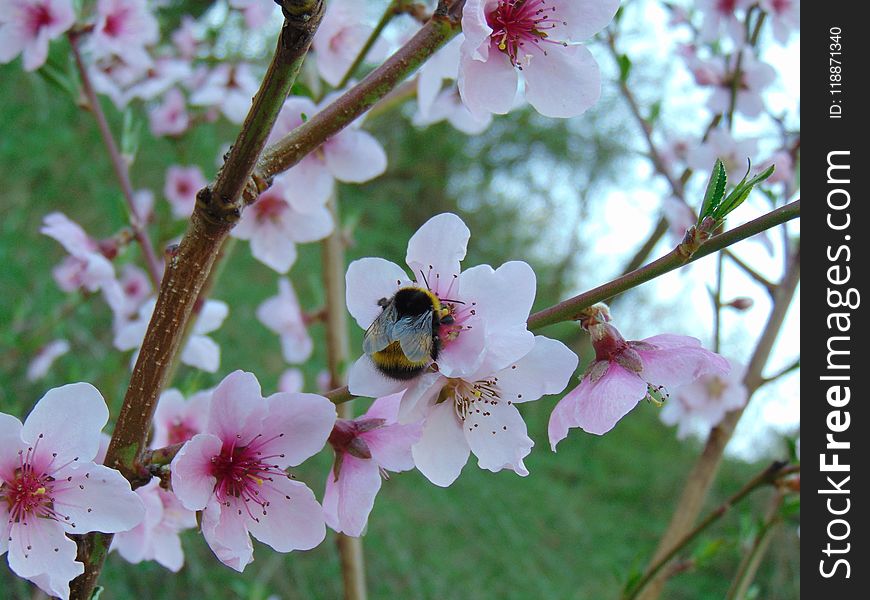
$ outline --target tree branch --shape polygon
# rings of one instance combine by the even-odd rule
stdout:
[[[135,487],[148,481],[150,475],[140,462],[158,397],[166,381],[174,358],[179,351],[185,328],[223,242],[241,214],[240,195],[251,180],[251,172],[298,72],[323,14],[322,0],[284,0],[285,22],[272,60],[237,140],[213,185],[197,193],[197,203],[184,238],[170,259],[158,294],[157,303],[146,333],[116,425],[104,464],[120,471]],[[85,564],[85,572],[71,583],[71,597],[76,600],[89,600],[99,575],[113,536],[94,532],[79,539],[78,559]]]
[[[528,325],[531,330],[568,320],[575,320],[581,311],[598,302],[602,302],[650,280],[731,245],[767,229],[800,216],[800,199],[791,203],[749,222],[711,238],[705,243],[691,256],[687,257],[677,248],[660,258],[647,265],[591,290],[531,315],[528,320]]]

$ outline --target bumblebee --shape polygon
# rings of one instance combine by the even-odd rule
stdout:
[[[439,327],[443,324],[451,324],[453,319],[448,308],[443,307],[438,297],[429,290],[413,287],[403,287],[391,298],[382,298],[377,303],[384,309],[367,330],[363,341],[363,351],[370,356],[376,368],[386,376],[400,380],[411,379],[423,371],[430,361],[436,360],[440,350]]]

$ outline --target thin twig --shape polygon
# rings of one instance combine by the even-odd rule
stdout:
[[[85,96],[87,100],[90,111],[94,116],[103,142],[106,147],[114,173],[120,185],[122,194],[128,209],[130,225],[134,236],[141,247],[149,278],[154,288],[159,287],[161,278],[161,266],[144,225],[137,212],[134,197],[134,192],[130,178],[128,165],[122,156],[115,141],[106,117],[92,84],[78,47],[79,35],[71,32],[68,37]]]
[[[780,478],[786,475],[799,472],[801,468],[797,465],[789,467],[783,462],[775,462],[750,480],[737,492],[710,513],[692,529],[683,536],[658,560],[651,565],[636,584],[622,596],[623,600],[634,600],[670,561],[674,557],[711,525],[717,521],[751,493],[762,486],[773,484]]]
[[[722,459],[725,447],[731,438],[739,420],[746,407],[727,414],[723,421],[710,432],[705,447],[689,473],[681,495],[675,506],[671,520],[661,539],[650,563],[656,564],[695,523]],[[750,359],[743,381],[750,398],[764,381],[762,374],[783,324],[800,279],[800,253],[799,248],[789,257],[789,266],[774,295],[773,306]],[[659,576],[651,581],[640,597],[646,600],[654,600],[660,595],[665,583],[665,577]]]

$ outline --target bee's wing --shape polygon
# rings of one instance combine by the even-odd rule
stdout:
[[[403,354],[412,362],[419,363],[424,361],[431,356],[434,342],[432,334],[432,321],[433,315],[432,311],[426,311],[425,313],[414,317],[408,316],[398,320],[393,326],[392,333],[392,339],[399,341]]]
[[[392,335],[393,324],[397,317],[395,304],[390,302],[381,313],[369,327],[366,332],[363,344],[363,350],[368,356],[384,349],[395,340]]]

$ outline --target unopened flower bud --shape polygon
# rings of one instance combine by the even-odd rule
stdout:
[[[745,297],[738,297],[729,302],[724,305],[739,311],[745,311],[749,309],[753,306],[754,302],[751,298]]]

